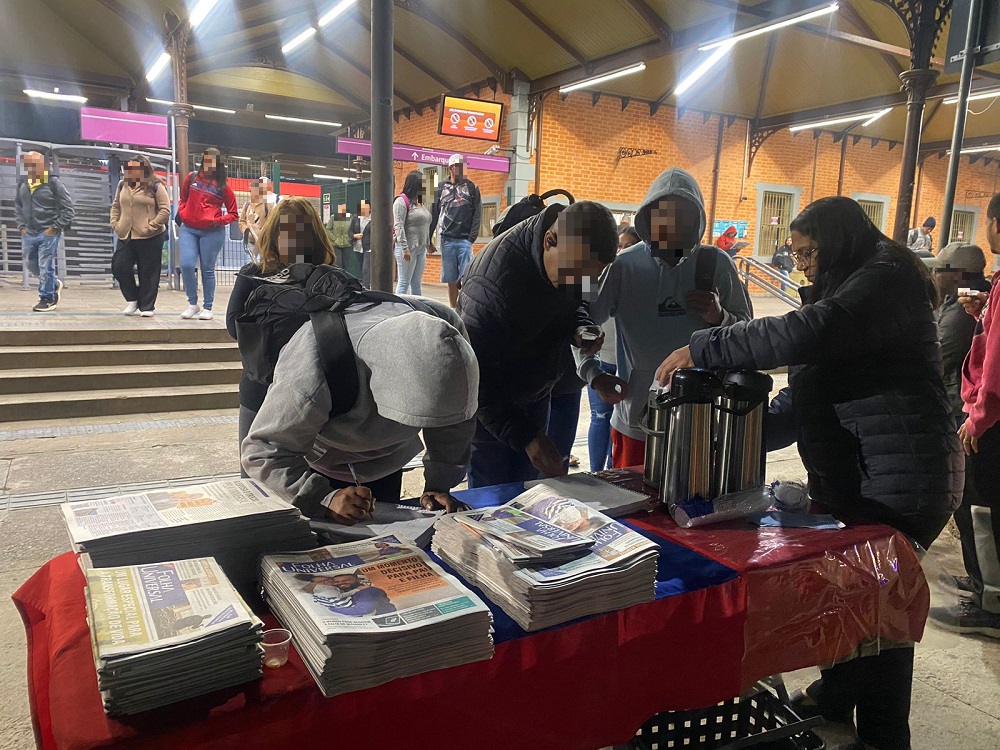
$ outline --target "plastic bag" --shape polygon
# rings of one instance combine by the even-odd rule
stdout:
[[[691,528],[743,518],[759,514],[771,506],[775,498],[770,486],[763,486],[724,495],[710,501],[695,499],[671,506],[670,511],[675,522],[682,528]]]

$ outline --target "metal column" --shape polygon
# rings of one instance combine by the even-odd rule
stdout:
[[[965,40],[965,54],[962,66],[951,148],[944,197],[944,202],[939,233],[939,246],[942,247],[950,242],[952,221],[962,146],[964,138],[967,114],[967,106],[978,49],[978,43],[982,6],[981,0],[970,0],[970,11]]]
[[[393,256],[392,241],[393,145],[393,0],[372,0],[371,88],[372,193],[371,282],[372,290],[391,291]]]

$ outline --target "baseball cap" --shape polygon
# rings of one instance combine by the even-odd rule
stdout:
[[[461,154],[457,153],[452,155],[451,155],[448,161],[448,167],[458,164],[465,164],[465,157]]]
[[[982,274],[986,266],[986,261],[982,250],[976,245],[955,242],[943,247],[936,257],[923,260],[930,268],[938,270],[950,270],[959,271],[971,274]]]

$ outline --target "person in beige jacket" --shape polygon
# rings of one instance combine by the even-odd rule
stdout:
[[[126,163],[124,179],[119,183],[111,208],[110,223],[116,235],[116,246],[112,261],[112,272],[128,304],[122,314],[149,317],[153,315],[161,275],[162,247],[170,215],[170,203],[167,191],[147,158],[136,154]]]
[[[263,226],[269,212],[269,208],[267,204],[267,186],[266,177],[252,182],[249,187],[250,199],[242,208],[239,219],[239,229],[243,239],[244,247],[251,259],[257,258],[256,247]]]

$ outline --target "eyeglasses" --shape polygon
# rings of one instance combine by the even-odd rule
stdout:
[[[792,252],[792,258],[797,263],[805,261],[810,259],[818,252],[818,248],[809,248],[805,250]]]

